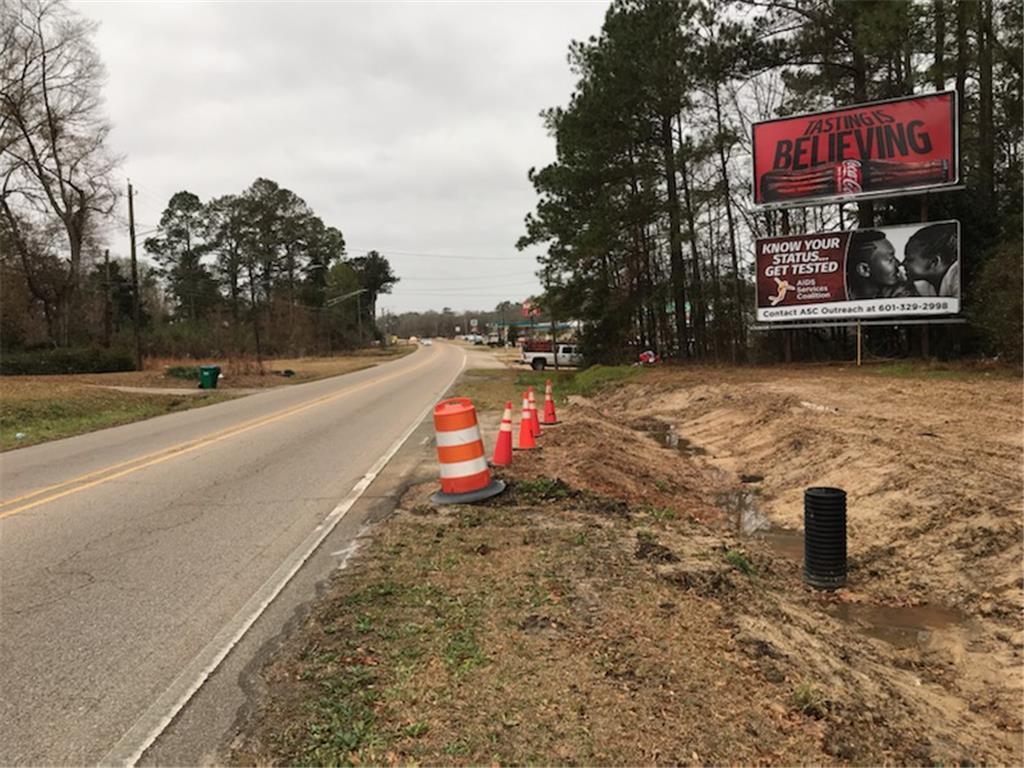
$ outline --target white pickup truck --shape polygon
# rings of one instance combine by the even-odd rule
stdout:
[[[552,346],[549,342],[545,344],[529,343],[522,350],[519,363],[530,365],[533,370],[541,371],[548,367],[555,367],[555,352],[552,352]],[[557,367],[576,367],[582,364],[583,360],[576,345],[570,344],[557,344]]]

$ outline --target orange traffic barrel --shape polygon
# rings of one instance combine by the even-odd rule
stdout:
[[[485,455],[474,406],[468,398],[451,398],[439,402],[434,409],[434,419],[438,457],[440,465],[441,490],[431,497],[432,502],[440,504],[467,503],[482,500],[501,493],[505,488],[504,481],[492,479]]]

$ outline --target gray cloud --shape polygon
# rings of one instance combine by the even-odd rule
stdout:
[[[598,32],[607,3],[137,3],[77,2],[78,11],[101,22],[97,43],[108,70],[107,103],[114,124],[113,149],[126,155],[124,170],[140,190],[136,213],[142,225],[154,225],[169,194],[186,187],[204,198],[244,189],[256,176],[267,176],[301,194],[326,221],[342,229],[353,250],[375,248],[387,253],[403,281],[382,304],[394,311],[452,306],[457,309],[487,308],[504,298],[518,299],[538,290],[533,254],[518,254],[513,245],[536,198],[526,178],[527,168],[551,162],[555,150],[537,115],[542,108],[566,103],[574,81],[565,59],[569,42]],[[474,261],[431,258],[410,253],[473,256]]]

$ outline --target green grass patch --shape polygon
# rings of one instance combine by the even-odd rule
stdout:
[[[534,479],[515,481],[513,486],[517,498],[526,503],[537,503],[543,501],[548,501],[565,499],[577,494],[574,490],[562,480],[541,476]]]
[[[948,365],[930,362],[901,361],[870,366],[862,369],[882,377],[897,378],[954,381],[973,381],[991,379],[1020,378],[1020,369],[1013,366],[979,367]]]
[[[77,385],[62,385],[33,382],[31,387],[19,386],[30,382],[18,382],[16,386],[3,386],[0,391],[0,450],[7,450],[67,437],[224,401],[233,398],[229,393],[214,393],[195,395],[155,395],[128,393]]]
[[[756,575],[756,569],[743,551],[735,549],[729,549],[724,553],[725,560],[742,573],[750,578]]]
[[[635,366],[593,366],[584,370],[535,372],[530,370],[496,369],[471,369],[465,372],[450,394],[471,399],[478,411],[502,410],[506,402],[511,402],[514,415],[520,411],[522,394],[530,385],[536,389],[538,408],[543,408],[546,381],[552,379],[556,403],[564,403],[570,395],[592,396],[607,386],[631,379],[641,374],[642,368]]]
[[[606,386],[633,378],[641,372],[640,366],[610,366],[596,365],[579,371],[559,372],[556,376],[554,371],[536,372],[531,371],[519,373],[516,379],[516,385],[523,387],[532,385],[542,393],[548,378],[553,381],[556,397],[560,399],[566,398],[570,395],[591,396]]]
[[[419,740],[430,734],[430,724],[411,710],[395,705],[408,695],[406,687],[412,678],[442,672],[453,685],[489,661],[480,639],[481,604],[477,599],[453,594],[435,584],[420,582],[411,569],[398,578],[381,577],[336,600],[321,620],[322,636],[312,641],[297,654],[297,676],[310,691],[280,747],[287,756],[286,764],[347,765],[380,762],[381,749],[403,740]]]

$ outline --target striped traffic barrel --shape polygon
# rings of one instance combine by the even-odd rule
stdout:
[[[485,499],[504,491],[504,482],[492,479],[479,429],[475,408],[469,399],[457,397],[441,401],[434,407],[434,421],[440,473],[441,491],[431,496],[434,503],[465,503]]]

